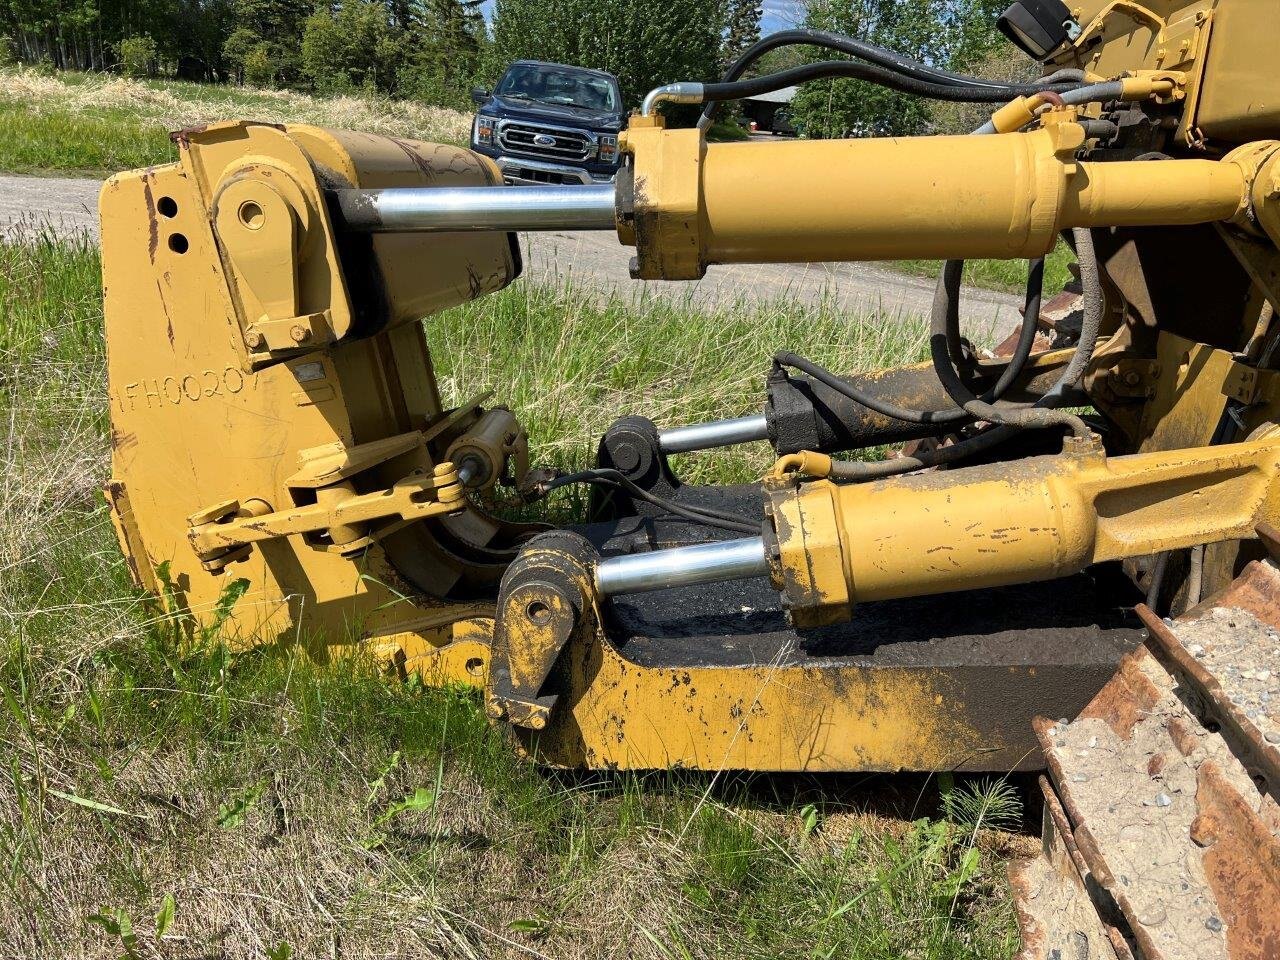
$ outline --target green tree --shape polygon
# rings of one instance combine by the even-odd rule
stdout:
[[[555,61],[607,70],[618,75],[626,104],[634,107],[653,86],[680,80],[709,81],[717,78],[721,39],[725,24],[725,10],[722,0],[497,0],[493,24],[493,42],[487,74],[493,80],[510,61],[523,58]]]
[[[129,77],[144,77],[153,75],[156,67],[157,45],[152,37],[144,35],[122,39],[117,45],[122,71]]]
[[[728,0],[727,9],[727,30],[721,50],[721,65],[726,68],[753,44],[760,39],[760,21],[763,11],[762,0]]]
[[[410,20],[411,52],[402,71],[400,86],[407,94],[426,101],[464,107],[469,107],[468,90],[482,77],[488,38],[480,0],[423,0],[420,6],[413,9]]]
[[[997,0],[810,0],[805,19],[805,26],[856,36],[876,43],[923,62],[956,69],[969,69],[984,60],[1003,40],[993,27],[1001,3]],[[793,116],[810,135],[828,137],[918,134],[934,130],[936,113],[931,102],[862,81],[842,78],[805,84],[793,103]],[[831,52],[811,49],[806,54],[809,61],[839,58]],[[1010,60],[1020,56],[1009,50]]]
[[[311,8],[310,0],[232,0],[232,16],[235,26],[222,47],[223,55],[245,82],[250,82],[251,60],[253,77],[259,81],[268,71],[272,82],[278,79],[288,84],[300,77],[302,33]]]
[[[391,94],[396,92],[396,80],[404,59],[405,31],[390,22],[386,6],[378,0],[348,0],[337,11],[318,10],[307,19],[303,31],[300,60],[301,73],[319,91],[329,93],[350,93],[360,91]]]
[[[274,87],[278,71],[269,46],[264,42],[260,42],[250,49],[244,60],[243,67],[244,82],[250,86],[263,87]]]
[[[151,37],[156,45],[147,68],[195,79],[218,80],[223,74],[221,49],[230,29],[230,0],[0,0],[0,35],[9,37],[13,55],[23,62],[43,62],[59,68],[105,70],[116,68],[135,73],[139,68],[135,38]]]

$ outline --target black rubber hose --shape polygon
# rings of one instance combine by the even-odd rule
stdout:
[[[1039,325],[1043,294],[1043,279],[1046,259],[1042,257],[1029,261],[1027,282],[1023,312],[1023,322],[1014,352],[1004,370],[988,394],[983,394],[983,400],[993,401],[1001,398],[1023,371],[1034,347]],[[957,306],[957,332],[959,327]]]
[[[926,81],[972,87],[996,87],[1007,90],[1016,90],[1015,96],[1073,86],[1083,82],[1056,84],[1049,77],[1050,82],[1011,85],[932,67],[872,43],[844,35],[814,30],[798,29],[775,32],[761,39],[746,50],[724,73],[722,82],[735,81],[764,54],[784,46],[813,46],[838,51],[903,75]],[[705,106],[698,127],[705,129],[709,126],[717,104],[711,101]]]
[[[945,411],[922,411],[904,407],[864,391],[835,375],[820,365],[789,351],[781,351],[774,355],[774,365],[799,370],[835,391],[883,416],[909,423],[926,424],[937,423],[952,424],[971,419],[961,408],[951,408]]]
[[[963,261],[947,261],[941,274],[931,314],[930,351],[935,371],[944,388],[953,401],[976,419],[1023,429],[1040,429],[1061,426],[1069,427],[1076,437],[1089,438],[1089,428],[1080,417],[1045,407],[1029,406],[1000,408],[971,393],[956,370],[953,361],[953,344],[959,337],[959,301]],[[1027,325],[1024,318],[1024,333]]]
[[[833,480],[859,482],[883,478],[951,463],[983,452],[1017,435],[1020,429],[1000,424],[955,444],[916,455],[872,462],[833,461],[828,475]],[[1053,388],[1035,404],[1040,408],[1063,402],[1065,392],[1080,375],[1072,371],[1086,366],[1094,350],[1103,307],[1100,274],[1091,238],[1087,230],[1079,229],[1075,232],[1077,258],[1080,264],[1085,314],[1081,337],[1071,361]]]
[[[922,411],[907,408],[863,391],[817,364],[792,352],[784,351],[774,355],[775,365],[799,370],[846,397],[886,417],[911,423],[956,425],[974,418],[959,406],[944,410]],[[1022,324],[1018,343],[1013,355],[992,388],[980,398],[989,404],[999,400],[1023,371],[1033,349],[1042,299],[1044,259],[1030,260]],[[949,261],[944,270],[956,263],[962,269],[964,261]]]
[[[1004,103],[1021,95],[1020,88],[1012,86],[988,87],[975,87],[921,79],[896,72],[878,65],[846,60],[831,60],[807,64],[752,79],[704,84],[702,93],[705,101],[715,102],[748,98],[818,79],[844,77],[864,80],[907,94],[940,101],[971,103]],[[1034,92],[1055,91],[1057,86],[1032,88]],[[1063,87],[1069,90],[1076,84]]]
[[[865,481],[884,478],[946,464],[969,457],[996,446],[1012,438],[1022,431],[1017,428],[1000,424],[957,443],[914,455],[870,462],[833,460],[828,475],[830,479],[838,481]]]
[[[545,487],[546,492],[565,486],[578,483],[608,486],[614,489],[621,489],[674,515],[693,522],[741,533],[759,534],[760,526],[714,510],[686,506],[674,503],[641,488],[619,471],[609,468],[596,468],[578,473],[563,475],[552,480]]]

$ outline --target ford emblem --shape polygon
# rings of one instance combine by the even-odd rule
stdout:
[[[545,147],[551,147],[556,145],[556,137],[546,134],[536,134],[533,139],[534,144]]]

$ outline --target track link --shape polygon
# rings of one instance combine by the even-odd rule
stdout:
[[[1280,666],[1280,572],[1272,563],[1252,563],[1226,591],[1170,623],[1141,606],[1138,611],[1148,630],[1145,644],[1126,657],[1115,675],[1074,721],[1037,719],[1035,725],[1050,774],[1040,782],[1045,796],[1042,857],[1014,865],[1010,872],[1023,940],[1020,960],[1280,960]]]

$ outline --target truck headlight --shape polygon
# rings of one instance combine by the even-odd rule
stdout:
[[[611,135],[604,135],[599,137],[599,159],[604,162],[613,163],[617,162],[618,152],[618,137]]]
[[[474,130],[473,139],[478,144],[492,144],[494,141],[494,133],[496,126],[496,119],[482,115],[477,115],[474,124]]]

